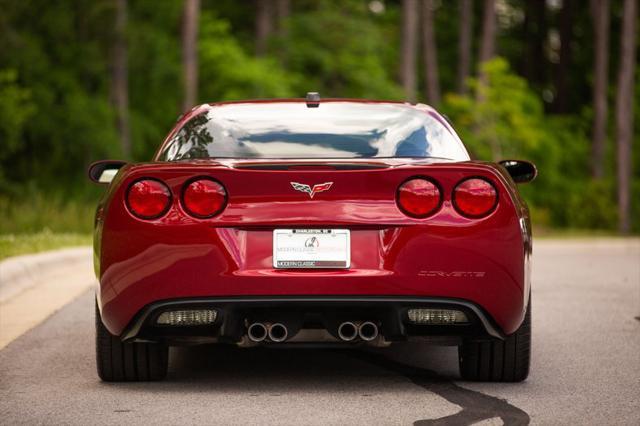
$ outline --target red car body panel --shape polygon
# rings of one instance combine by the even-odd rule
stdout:
[[[157,301],[201,297],[298,295],[430,296],[465,300],[480,306],[495,322],[504,334],[514,333],[524,318],[529,296],[528,258],[531,249],[527,208],[504,169],[492,163],[370,158],[366,160],[286,161],[211,160],[174,163],[159,162],[131,165],[123,168],[109,188],[98,209],[94,244],[96,269],[100,284],[97,294],[103,322],[112,334],[119,336],[143,308]],[[351,268],[342,270],[297,270],[275,269],[272,264],[272,233],[274,228],[297,228],[345,228],[351,230]],[[181,206],[180,197],[184,183],[196,176],[210,176],[225,185],[229,202],[220,215],[207,219],[190,217]],[[146,176],[166,182],[172,193],[171,207],[164,216],[153,220],[142,220],[132,215],[124,203],[125,192],[131,183]],[[436,213],[425,219],[410,218],[398,208],[395,195],[399,185],[410,177],[425,176],[437,182],[442,190],[443,203]],[[498,191],[499,203],[487,217],[472,219],[460,215],[452,205],[452,190],[461,180],[470,176],[482,177],[492,182]],[[316,194],[313,198],[292,188],[291,181],[312,185],[333,181],[330,190]],[[345,170],[334,166],[341,163],[372,166],[366,169]],[[282,169],[264,171],[260,166],[280,164]],[[177,127],[199,111],[195,108]]]

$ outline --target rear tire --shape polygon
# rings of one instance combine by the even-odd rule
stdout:
[[[520,382],[525,380],[529,374],[531,343],[531,298],[523,322],[518,330],[504,340],[479,341],[467,340],[459,347],[459,365],[462,378],[466,380],[496,382]]]
[[[95,316],[96,336],[96,360],[98,376],[101,380],[109,382],[132,381],[154,381],[161,380],[166,376],[168,368],[168,347],[162,344],[150,343],[123,343],[118,336],[112,335],[103,324],[96,304]]]

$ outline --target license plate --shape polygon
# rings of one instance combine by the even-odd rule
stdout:
[[[273,268],[350,268],[350,231],[343,229],[275,229],[273,233]]]

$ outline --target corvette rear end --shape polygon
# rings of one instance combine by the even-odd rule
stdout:
[[[101,162],[89,171],[96,182],[111,169],[118,169],[97,210],[94,246],[96,273],[101,284],[97,290],[98,370],[104,380],[159,380],[166,372],[168,345],[226,342],[246,347],[261,345],[369,345],[384,347],[400,341],[417,340],[460,346],[461,375],[472,380],[519,381],[527,377],[529,360],[530,289],[528,269],[531,241],[528,209],[518,194],[514,181],[536,173],[526,163],[511,161],[502,165],[471,161],[450,125],[429,107],[403,104],[326,100],[314,106],[299,100],[288,101],[205,105],[194,109],[180,121],[150,163],[128,164]]]

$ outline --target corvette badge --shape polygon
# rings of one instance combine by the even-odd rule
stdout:
[[[312,199],[315,194],[329,190],[333,183],[334,182],[328,182],[314,185],[313,188],[309,185],[295,182],[290,182],[292,186],[295,190],[303,192],[308,194]]]

